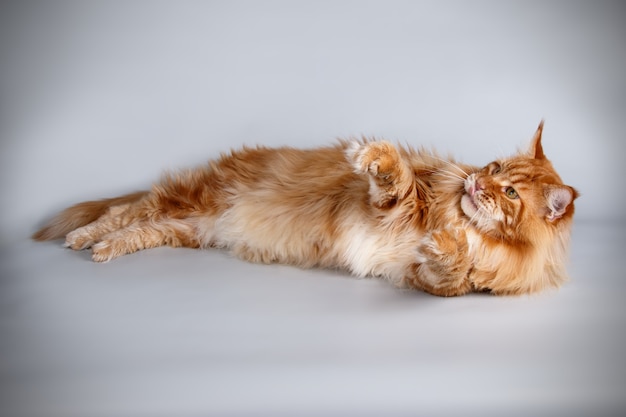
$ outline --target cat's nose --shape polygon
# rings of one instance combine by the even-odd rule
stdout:
[[[474,196],[474,194],[478,191],[484,190],[485,188],[483,184],[477,179],[473,179],[473,181],[471,181],[470,186],[468,192],[470,196]]]

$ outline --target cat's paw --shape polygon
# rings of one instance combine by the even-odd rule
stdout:
[[[376,177],[384,179],[389,178],[398,168],[400,157],[396,148],[388,142],[381,141],[379,142],[371,142],[363,144],[355,142],[349,150],[348,154],[354,167],[356,172],[363,173],[368,173]]]
[[[70,248],[74,250],[82,250],[91,247],[95,242],[90,233],[83,227],[68,233],[65,240],[64,247]]]
[[[388,142],[383,141],[362,143],[355,141],[346,152],[348,159],[354,167],[354,171],[359,174],[369,174],[369,192],[371,205],[379,209],[388,209],[396,205],[398,201],[408,196],[414,181],[412,171],[406,162],[402,158],[398,149]]]
[[[409,283],[432,294],[442,296],[455,296],[464,294],[472,290],[472,282],[468,279],[472,268],[472,263],[469,253],[469,246],[465,230],[461,228],[446,228],[433,231],[424,236],[418,249],[419,253],[414,279]]]
[[[426,234],[423,238],[418,250],[420,258],[423,262],[433,262],[442,266],[447,266],[456,268],[468,262],[468,244],[465,230],[461,228],[446,228],[433,231]]]
[[[92,260],[100,263],[107,262],[125,253],[120,247],[120,243],[106,239],[92,246]]]

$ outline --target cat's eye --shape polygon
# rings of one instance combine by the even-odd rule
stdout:
[[[501,171],[501,166],[497,163],[495,162],[491,164],[490,171],[491,175],[495,175],[500,173]]]
[[[515,199],[519,198],[519,196],[515,189],[512,187],[508,187],[505,189],[505,193],[509,199]]]

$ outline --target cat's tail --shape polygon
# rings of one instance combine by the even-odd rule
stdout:
[[[71,231],[95,221],[105,213],[109,207],[125,204],[133,203],[144,197],[149,192],[145,191],[141,191],[117,197],[93,201],[87,201],[72,206],[62,211],[53,218],[42,228],[32,235],[32,239],[39,241],[53,240],[61,238]]]

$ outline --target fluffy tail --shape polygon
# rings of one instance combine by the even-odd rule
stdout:
[[[88,224],[96,220],[104,214],[109,207],[136,202],[146,195],[148,191],[142,191],[118,197],[94,201],[83,202],[70,207],[61,212],[48,222],[49,223],[32,235],[33,240],[42,241],[57,239],[61,238],[71,231]]]

